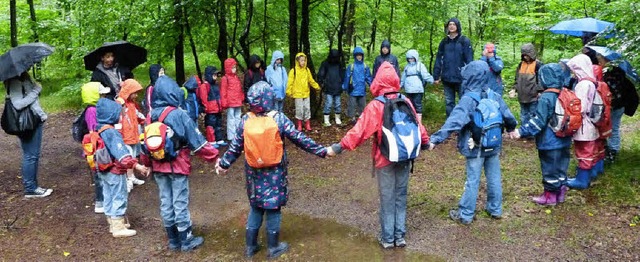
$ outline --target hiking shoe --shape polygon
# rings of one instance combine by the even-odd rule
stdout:
[[[98,214],[100,214],[104,213],[104,211],[103,202],[96,201],[95,203],[94,212]]]
[[[389,243],[381,241],[379,241],[379,243],[383,249],[391,249],[395,247],[394,243]]]
[[[52,193],[53,189],[47,189],[40,187],[39,187],[34,190],[35,191],[30,192],[26,192],[25,195],[26,198],[41,198],[49,196]]]
[[[495,220],[499,220],[502,219],[502,215],[500,214],[501,215],[495,214],[491,214],[488,210],[484,210],[486,214],[490,217]]]
[[[472,221],[465,221],[460,217],[460,213],[458,209],[453,209],[449,211],[449,217],[453,220],[459,223],[464,225],[468,225],[472,223]]]
[[[400,238],[395,240],[395,246],[398,247],[402,248],[406,247],[406,242],[404,238]]]
[[[130,193],[133,188],[133,181],[131,179],[127,179],[126,181],[127,187],[127,192]]]
[[[135,177],[131,177],[133,178],[128,178],[132,181],[133,185],[142,185],[146,182],[143,180],[139,179]]]

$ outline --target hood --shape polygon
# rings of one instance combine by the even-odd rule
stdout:
[[[538,77],[540,85],[545,89],[550,88],[560,88],[565,86],[565,72],[560,64],[556,63],[550,63],[542,66],[539,70]]]
[[[420,61],[419,59],[419,55],[416,49],[411,49],[407,51],[406,56],[407,61],[409,60],[407,59],[414,58],[416,61],[416,63]]]
[[[119,97],[124,99],[127,100],[131,95],[132,94],[142,90],[143,89],[139,82],[133,79],[127,79],[122,83],[120,91],[118,95]]]
[[[195,76],[191,76],[183,85],[188,91],[195,91],[198,87],[200,83],[200,80],[198,76],[194,75]]]
[[[252,112],[257,113],[270,112],[274,107],[274,100],[275,94],[270,84],[265,81],[259,81],[250,87],[247,93],[247,98],[250,109]]]
[[[296,60],[295,65],[296,69],[302,69],[306,68],[308,63],[308,58],[307,60],[307,64],[306,62],[304,67],[300,67],[299,62],[298,64],[297,59],[300,57],[305,57],[306,59],[306,55],[303,53],[301,52],[296,54],[295,59]]]
[[[185,94],[184,92],[173,79],[165,75],[158,78],[156,85],[152,93],[152,108],[157,108],[169,106],[178,107],[183,103]]]
[[[261,63],[262,61],[259,56],[254,54],[255,55],[251,55],[249,60],[249,64],[248,66],[250,70],[254,71],[258,71],[261,69],[259,68],[255,68],[255,64],[260,62]],[[261,65],[262,67],[262,64]]]
[[[370,87],[373,96],[379,96],[385,93],[392,92],[398,92],[400,89],[400,82],[399,78],[395,69],[389,62],[386,61],[382,63],[377,72],[377,74],[372,83]]]
[[[603,81],[603,68],[599,65],[595,64],[591,66],[596,80],[599,81]]]
[[[567,64],[578,80],[589,79],[595,79],[592,66],[593,66],[589,57],[583,54],[579,54],[569,60]]]
[[[119,122],[122,108],[120,104],[112,100],[105,98],[100,98],[96,105],[96,112],[97,120],[99,124],[108,124],[112,125]]]
[[[455,17],[450,19],[449,19],[445,25],[444,30],[445,30],[445,34],[448,35],[448,25],[450,22],[454,22],[456,24],[457,30],[458,35],[460,35],[462,30],[460,21],[456,18]]]
[[[160,70],[163,68],[160,64],[154,64],[150,66],[149,71],[150,85],[153,86],[157,80],[158,79]]]
[[[95,106],[100,97],[100,96],[99,92],[100,88],[104,88],[100,82],[91,82],[84,84],[81,88],[81,95],[83,103],[84,104],[89,105],[93,105]]]
[[[227,58],[224,62],[224,67],[225,75],[230,75],[235,73],[232,72],[232,68],[237,65],[237,63],[235,59],[231,58]]]
[[[204,76],[204,80],[211,84],[212,84],[215,82],[213,78],[213,75],[217,74],[219,71],[215,66],[207,66],[205,69]]]
[[[570,60],[568,59],[561,59],[559,62],[560,65],[562,69],[563,77],[563,87],[570,87],[571,81],[571,71],[567,63]]]
[[[528,55],[530,57],[534,60],[536,60],[537,56],[536,49],[535,51],[535,46],[531,43],[526,43],[528,44],[524,44],[521,48],[521,59],[523,60],[522,56],[524,55]]]
[[[335,49],[331,49],[328,55],[328,62],[333,64],[337,64],[340,63],[340,54],[339,50]]]
[[[277,59],[282,59],[284,63],[284,55],[282,51],[278,50],[277,50],[272,53],[272,55],[270,65],[273,66],[274,66]]]
[[[354,60],[356,56],[357,55],[359,54],[363,56],[363,62],[364,60],[364,51],[361,46],[356,46],[353,51],[353,56]]]
[[[387,47],[389,50],[389,54],[391,54],[391,45],[389,40],[387,39],[386,39],[382,41],[381,47],[380,54],[383,55],[382,50],[382,48]]]
[[[489,85],[489,77],[490,71],[487,62],[477,60],[473,61],[462,68],[461,73],[463,80],[461,86],[463,89],[462,95],[468,92],[479,92],[487,90]]]

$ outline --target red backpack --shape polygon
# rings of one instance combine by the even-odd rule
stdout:
[[[105,125],[96,132],[92,131],[85,135],[82,141],[83,149],[85,156],[87,162],[91,170],[94,170],[102,172],[107,171],[114,165],[113,160],[106,147],[103,140],[99,134],[108,129],[114,127],[111,125]]]
[[[565,88],[561,90],[554,88],[549,88],[543,92],[552,92],[558,94],[558,100],[557,98],[553,117],[549,124],[550,128],[555,132],[556,136],[561,137],[570,137],[574,135],[582,125],[582,114],[581,101],[572,90]]]
[[[597,128],[600,135],[599,139],[605,139],[611,136],[612,130],[611,112],[612,94],[609,87],[605,82],[601,81],[595,81],[593,82],[596,87],[596,91],[594,94],[592,105],[589,117],[591,121],[595,126]]]

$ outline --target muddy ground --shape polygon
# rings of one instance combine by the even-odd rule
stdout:
[[[381,251],[375,240],[379,228],[377,210],[378,201],[376,180],[371,177],[370,142],[353,152],[347,152],[334,159],[321,159],[290,146],[290,201],[284,212],[281,238],[291,244],[291,250],[280,260],[291,261],[439,261],[445,260],[522,261],[557,260],[581,261],[640,260],[638,228],[630,226],[629,221],[640,212],[636,206],[606,206],[598,203],[598,199],[587,191],[570,191],[566,204],[551,208],[540,208],[527,199],[541,191],[537,154],[532,141],[507,141],[503,155],[504,219],[497,221],[482,213],[486,195],[480,192],[476,220],[471,226],[458,225],[447,218],[447,211],[456,205],[464,185],[464,159],[455,151],[453,139],[431,152],[423,152],[417,161],[410,183],[407,246],[405,250]],[[215,175],[212,165],[196,160],[190,181],[191,191],[191,211],[196,233],[205,236],[205,246],[189,254],[166,251],[166,238],[159,215],[157,188],[152,179],[134,189],[129,198],[128,217],[138,234],[132,238],[115,239],[109,234],[105,216],[93,213],[93,189],[87,167],[80,155],[80,146],[68,135],[75,113],[52,114],[45,127],[39,178],[40,185],[54,189],[52,196],[42,199],[24,199],[20,175],[21,152],[17,138],[0,132],[0,178],[0,261],[33,261],[88,260],[105,261],[128,260],[178,260],[235,261],[243,259],[244,229],[248,207],[244,188],[242,164],[235,164],[225,177]],[[331,127],[310,134],[317,141],[328,144],[337,141],[347,129]],[[266,251],[256,254],[256,260],[265,259]]]

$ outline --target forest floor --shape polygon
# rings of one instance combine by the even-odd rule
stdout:
[[[371,142],[352,152],[346,152],[334,159],[320,159],[291,146],[287,147],[290,161],[289,170],[290,202],[284,209],[281,239],[291,244],[291,250],[280,258],[284,261],[501,261],[586,261],[640,261],[638,216],[640,211],[637,200],[640,151],[637,147],[638,136],[634,135],[633,150],[626,143],[620,157],[623,168],[611,167],[590,189],[582,191],[570,190],[566,203],[545,209],[532,203],[529,198],[542,191],[537,151],[532,140],[506,141],[502,157],[502,174],[504,197],[504,219],[493,220],[482,212],[486,197],[484,184],[478,198],[476,219],[469,227],[455,223],[446,216],[449,209],[456,207],[464,186],[464,159],[456,152],[454,140],[449,140],[434,151],[421,153],[410,181],[407,221],[407,248],[384,251],[377,245],[378,219],[378,196],[376,180],[371,177]],[[203,235],[206,241],[201,248],[189,253],[171,252],[166,249],[166,236],[160,219],[157,187],[152,179],[146,179],[146,184],[134,188],[130,195],[127,213],[133,228],[139,232],[135,237],[116,239],[109,234],[105,215],[93,213],[93,185],[82,157],[80,145],[71,139],[69,129],[76,113],[64,112],[51,115],[45,127],[39,176],[40,185],[54,189],[52,196],[41,199],[27,199],[23,197],[20,169],[21,154],[18,139],[0,132],[0,161],[4,163],[0,169],[0,251],[0,261],[59,261],[174,260],[235,261],[243,259],[244,227],[248,210],[242,163],[236,163],[224,177],[215,175],[213,165],[196,159],[190,180],[191,198],[190,208],[196,234]],[[346,128],[328,127],[310,134],[316,141],[327,144],[335,142],[346,132]],[[633,195],[625,201],[612,200],[610,192],[596,187],[608,187],[613,179],[622,183]],[[636,119],[624,127],[627,133],[637,134],[640,121]],[[265,260],[266,253],[263,249],[255,256],[255,260]],[[616,171],[631,173],[618,180]],[[259,242],[266,243],[262,231]]]

